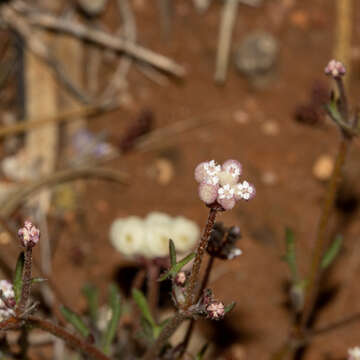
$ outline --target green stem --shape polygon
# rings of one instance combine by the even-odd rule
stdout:
[[[339,186],[342,174],[342,170],[350,144],[350,139],[343,137],[340,144],[334,168],[327,190],[326,197],[318,226],[317,235],[311,263],[311,265],[308,277],[308,283],[303,313],[302,313],[299,330],[303,331],[306,329],[309,319],[313,311],[319,290],[319,285],[321,274],[321,262],[324,252],[326,244],[326,237],[325,237],[330,215],[334,205],[335,199]]]
[[[143,360],[154,360],[158,357],[157,356],[163,347],[179,326],[186,318],[183,314],[177,312],[175,315],[168,323],[161,332],[159,336],[154,344],[146,353],[143,358]]]

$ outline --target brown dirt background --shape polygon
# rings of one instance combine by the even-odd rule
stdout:
[[[279,260],[284,251],[284,227],[289,226],[294,229],[298,242],[298,254],[301,271],[305,272],[310,258],[325,188],[312,174],[313,162],[322,154],[335,155],[339,138],[335,128],[329,123],[321,129],[303,126],[293,120],[294,107],[308,99],[311,87],[315,79],[327,81],[322,74],[324,66],[332,56],[335,18],[333,0],[305,0],[297,2],[280,20],[276,20],[278,1],[268,1],[258,10],[241,5],[233,39],[233,49],[249,31],[257,29],[269,31],[279,40],[280,54],[276,81],[267,89],[256,92],[231,64],[225,86],[216,86],[213,81],[214,65],[221,3],[215,3],[205,15],[198,15],[188,1],[177,1],[171,38],[166,41],[162,38],[158,11],[151,2],[144,0],[135,9],[140,44],[169,56],[186,67],[187,75],[183,81],[170,81],[167,86],[158,86],[133,69],[128,79],[133,100],[127,108],[90,122],[90,128],[95,131],[106,130],[114,140],[119,137],[141,109],[148,108],[155,113],[157,128],[185,119],[215,119],[208,125],[165,140],[154,149],[132,152],[107,164],[111,168],[127,171],[132,179],[128,187],[94,181],[87,185],[80,205],[83,222],[71,221],[64,226],[54,261],[54,278],[65,298],[80,310],[84,305],[81,295],[81,285],[89,279],[104,289],[124,260],[111,246],[108,240],[108,229],[114,218],[131,215],[145,216],[148,212],[156,210],[191,218],[202,226],[207,218],[207,210],[199,200],[192,171],[199,162],[213,158],[220,162],[232,157],[243,163],[244,177],[255,184],[258,196],[251,202],[238,204],[236,208],[220,216],[224,225],[239,225],[244,236],[239,243],[244,255],[231,262],[217,262],[211,286],[217,296],[226,302],[237,301],[237,306],[224,324],[200,325],[211,342],[227,327],[231,343],[240,344],[245,352],[245,359],[266,359],[285,340],[290,324],[290,317],[284,306],[286,295],[282,287],[289,276],[287,265]],[[359,311],[360,235],[359,211],[355,211],[344,228],[339,227],[341,214],[337,211],[331,222],[332,229],[344,235],[344,246],[334,268],[329,274],[329,284],[337,287],[338,292],[320,314],[315,326],[321,326]],[[360,322],[340,330],[316,338],[306,354],[305,359],[344,359],[348,348],[360,344]],[[350,152],[345,173],[354,194],[360,194],[359,142],[355,142]],[[167,186],[159,184],[150,172],[158,158],[166,158],[174,167],[175,175]],[[359,94],[359,67],[354,59],[351,99],[356,102]],[[278,134],[268,135],[263,129],[268,122],[278,125]],[[250,119],[244,124],[237,122],[234,115],[239,111],[245,111]],[[277,181],[271,185],[264,183],[263,177],[266,172],[275,173]],[[110,25],[115,21],[109,8],[104,20]],[[85,259],[81,262],[74,250],[80,248]],[[356,23],[354,49],[360,30]],[[296,14],[305,20],[297,21]]]

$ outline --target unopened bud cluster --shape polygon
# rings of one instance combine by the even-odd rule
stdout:
[[[242,250],[236,247],[236,243],[241,237],[240,227],[234,226],[228,228],[224,227],[222,223],[216,222],[211,232],[208,244],[207,251],[209,255],[218,258],[225,260],[231,260],[238,256],[242,254]]]
[[[25,221],[24,226],[18,230],[18,235],[20,239],[21,243],[23,247],[31,247],[35,246],[38,242],[40,238],[40,230],[33,225],[30,221]]]
[[[205,289],[203,294],[199,301],[195,306],[193,313],[197,315],[200,315],[212,320],[220,320],[226,315],[225,307],[224,303],[214,298],[212,293],[210,289]]]
[[[324,70],[326,75],[331,76],[334,78],[338,78],[344,76],[346,72],[345,66],[339,61],[337,61],[333,59],[334,60],[331,60],[325,68]]]
[[[2,292],[4,298],[6,299],[7,303],[11,305],[11,306],[15,306],[15,296],[12,284],[9,281],[5,280],[0,280],[0,289]],[[0,321],[6,320],[9,317],[14,315],[14,313],[13,309],[8,307],[4,302],[4,301],[0,299]]]
[[[247,181],[239,181],[242,170],[241,164],[235,160],[227,160],[222,165],[218,165],[214,160],[207,162],[203,162],[198,165],[195,170],[195,178],[199,184],[199,196],[207,205],[218,204],[225,210],[229,210],[233,208],[237,200],[249,200],[255,196],[255,187]]]

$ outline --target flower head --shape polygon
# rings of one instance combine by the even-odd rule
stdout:
[[[133,216],[126,219],[119,219],[114,222],[111,227],[110,232],[110,241],[114,247],[125,255],[131,257],[136,255],[143,249],[145,241],[145,233],[144,229],[143,222],[140,218]]]
[[[246,200],[251,199],[255,194],[255,188],[247,182],[239,183],[239,178],[242,172],[242,166],[238,161],[231,159],[226,161],[220,166],[213,160],[207,162],[203,162],[198,165],[195,170],[195,178],[199,185],[199,198],[208,205],[219,204],[223,210],[231,210],[235,205],[236,201],[241,199]]]
[[[18,231],[18,235],[20,239],[22,246],[27,247],[32,247],[36,245],[40,238],[40,230],[33,225],[30,221],[25,221],[24,226],[24,227],[19,229]]]
[[[200,233],[199,228],[194,222],[185,218],[185,217],[180,216],[173,219],[171,230],[170,228],[171,234],[171,239],[173,239],[177,251],[185,253],[186,252],[193,248],[199,238]]]
[[[348,349],[348,360],[360,360],[360,347],[356,347]]]
[[[333,59],[334,60],[331,60],[325,68],[324,70],[326,75],[332,76],[334,78],[339,78],[345,75],[346,71],[345,66],[339,61],[337,61]]]
[[[206,309],[208,317],[213,320],[219,320],[223,318],[225,314],[225,308],[224,304],[220,301],[213,301],[208,305]]]

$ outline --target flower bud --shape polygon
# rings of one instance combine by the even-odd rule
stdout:
[[[40,230],[33,225],[30,221],[25,221],[24,226],[24,227],[19,229],[18,231],[18,235],[20,239],[21,243],[23,247],[33,247],[36,245],[40,238]]]
[[[334,60],[331,60],[325,68],[324,70],[326,75],[331,76],[334,78],[339,78],[345,75],[346,71],[345,66],[339,61],[337,61],[333,59]]]
[[[213,301],[208,305],[206,309],[208,318],[212,319],[213,320],[219,320],[223,318],[225,314],[225,309],[224,304],[220,301]]]

